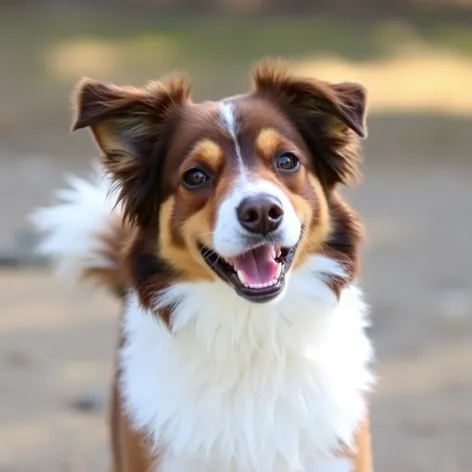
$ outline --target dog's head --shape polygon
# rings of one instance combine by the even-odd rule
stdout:
[[[253,91],[216,102],[193,103],[189,97],[189,88],[181,78],[152,83],[144,88],[120,87],[87,80],[82,80],[78,90],[78,114],[74,129],[90,126],[103,154],[102,162],[117,186],[125,217],[136,226],[136,235],[130,250],[131,269],[135,286],[146,304],[159,289],[175,280],[198,281],[214,281],[220,279],[233,288],[238,295],[252,302],[266,302],[281,296],[289,274],[313,254],[327,254],[343,264],[351,277],[355,273],[360,227],[355,216],[336,193],[336,185],[348,183],[357,177],[358,140],[365,135],[365,91],[362,86],[351,83],[334,84],[292,76],[283,66],[264,63],[253,70]]]

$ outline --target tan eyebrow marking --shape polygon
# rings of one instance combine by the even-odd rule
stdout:
[[[215,141],[208,139],[201,139],[195,146],[192,152],[193,155],[201,160],[210,167],[214,170],[218,170],[222,166],[223,162],[223,152],[219,145]]]
[[[264,159],[270,159],[276,152],[280,148],[281,144],[285,141],[283,137],[277,131],[272,128],[266,128],[262,129],[256,139],[256,147],[257,151],[261,154]]]

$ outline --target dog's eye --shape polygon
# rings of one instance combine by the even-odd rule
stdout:
[[[276,166],[279,170],[287,172],[294,171],[298,169],[300,164],[298,158],[293,154],[288,152],[283,154],[276,159]]]
[[[199,169],[191,169],[184,173],[183,180],[185,186],[192,189],[197,188],[201,186],[206,183],[209,179],[209,177],[203,170]]]

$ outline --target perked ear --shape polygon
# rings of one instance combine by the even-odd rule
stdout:
[[[103,165],[119,189],[118,198],[123,204],[124,216],[143,225],[148,224],[156,213],[158,203],[157,196],[151,198],[150,192],[155,192],[158,187],[159,171],[164,157],[170,123],[175,119],[178,110],[188,102],[190,89],[180,76],[165,82],[152,82],[146,88],[121,87],[84,78],[79,82],[76,92],[76,120],[72,130],[90,127],[96,141],[103,153],[102,160]]]
[[[356,179],[358,174],[357,163],[359,157],[358,137],[364,138],[367,134],[366,123],[366,90],[362,85],[354,83],[346,83],[332,84],[311,78],[300,77],[289,74],[287,68],[281,64],[265,61],[255,66],[253,76],[255,93],[268,98],[277,105],[281,110],[296,126],[313,154],[314,164],[327,186],[331,186],[338,182],[347,183]]]
[[[350,128],[354,131],[362,138],[367,137],[366,121],[366,99],[367,95],[365,87],[358,83],[344,82],[345,83],[331,84],[332,89],[336,92],[336,98],[333,106],[337,113],[337,116]]]

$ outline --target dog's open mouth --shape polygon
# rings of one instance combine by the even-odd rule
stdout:
[[[235,257],[225,259],[207,247],[201,245],[200,250],[203,258],[210,268],[216,272],[223,280],[231,285],[239,295],[253,302],[266,302],[275,298],[284,289],[285,278],[297,247],[287,248],[268,244],[256,247]]]

